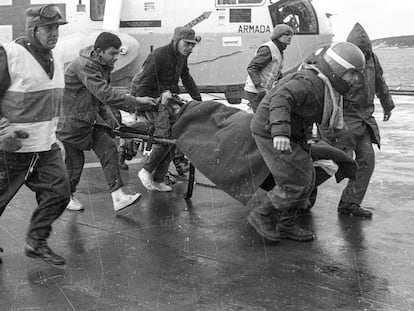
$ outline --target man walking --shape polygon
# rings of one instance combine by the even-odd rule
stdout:
[[[63,212],[69,201],[70,193],[69,185],[61,152],[56,142],[55,132],[58,119],[58,108],[61,104],[64,85],[64,76],[63,65],[58,57],[53,56],[52,50],[56,45],[59,34],[59,26],[67,23],[63,18],[58,6],[48,5],[32,7],[26,10],[26,35],[0,48],[0,112],[1,116],[0,125],[0,216],[4,211],[7,205],[15,195],[23,184],[36,193],[37,206],[32,215],[29,228],[27,234],[25,252],[28,257],[42,259],[54,266],[61,267],[65,265],[65,260],[51,250],[47,243],[52,229],[52,224]]]
[[[355,159],[358,164],[358,169],[355,180],[349,180],[347,185],[342,194],[338,207],[338,213],[368,218],[372,217],[372,212],[368,209],[360,207],[368,187],[375,165],[375,153],[372,144],[375,143],[380,148],[380,135],[377,123],[373,115],[374,111],[374,98],[376,94],[379,99],[384,113],[383,121],[388,121],[395,106],[383,76],[383,71],[378,58],[372,50],[372,45],[367,33],[361,25],[356,23],[348,36],[347,41],[352,43],[359,47],[364,53],[366,61],[366,66],[363,71],[364,81],[364,86],[352,95],[345,98],[344,105],[344,117],[348,130],[340,135],[334,145],[346,151],[355,153]]]
[[[59,122],[57,134],[65,149],[65,161],[71,189],[71,201],[67,208],[71,210],[83,210],[83,205],[74,195],[82,173],[85,161],[84,151],[92,149],[98,157],[102,166],[112,199],[114,211],[118,211],[131,205],[140,197],[139,193],[132,195],[126,194],[122,189],[123,184],[120,170],[118,149],[114,139],[113,129],[117,126],[117,120],[111,108],[121,109],[130,112],[144,111],[155,105],[154,99],[149,97],[134,97],[125,90],[116,89],[109,85],[110,75],[118,58],[121,41],[115,34],[108,32],[102,32],[96,39],[94,45],[81,50],[80,55],[69,64],[65,72],[65,85],[63,107],[63,114]]]

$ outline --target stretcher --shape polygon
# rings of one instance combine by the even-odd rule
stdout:
[[[145,155],[149,155],[151,151],[154,144],[176,144],[176,140],[154,136],[154,126],[149,122],[139,122],[131,126],[121,126],[117,127],[114,131],[115,135],[120,138],[132,140],[138,147],[141,152]],[[189,199],[192,197],[195,181],[195,168],[190,161],[189,175],[186,194],[184,199]]]

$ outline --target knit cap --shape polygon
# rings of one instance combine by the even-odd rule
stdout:
[[[294,33],[293,29],[288,25],[286,24],[277,24],[274,28],[271,34],[271,40],[273,40],[277,39],[283,35],[290,34],[288,35],[293,35]]]

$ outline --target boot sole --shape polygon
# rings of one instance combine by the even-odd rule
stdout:
[[[279,242],[281,241],[281,237],[271,237],[267,235],[264,235],[262,230],[261,229],[261,224],[257,223],[249,214],[247,218],[248,223],[253,227],[258,234],[267,240],[274,242]]]
[[[155,191],[160,192],[172,192],[172,188],[167,190],[163,190],[157,187]]]
[[[76,208],[68,207],[67,205],[66,209],[72,211],[84,211],[84,207],[83,206],[80,208]]]
[[[341,215],[345,215],[354,217],[367,218],[372,218],[373,215],[372,214],[368,215],[363,214],[355,213],[351,211],[339,211],[338,209],[338,214]]]
[[[284,239],[288,239],[300,242],[306,242],[311,241],[315,239],[315,235],[299,237],[299,236],[289,234],[281,232],[281,238]]]

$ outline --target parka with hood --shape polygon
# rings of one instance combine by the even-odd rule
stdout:
[[[139,103],[136,98],[128,93],[128,91],[114,88],[110,86],[110,74],[114,67],[102,63],[94,50],[93,45],[81,50],[78,57],[69,64],[65,71],[65,84],[64,97],[60,121],[59,121],[57,133],[59,140],[69,143],[82,150],[90,150],[92,141],[92,133],[94,125],[106,126],[113,129],[117,125],[115,116],[111,108],[119,109],[133,113],[140,110],[145,110],[149,108],[144,104]]]
[[[383,70],[379,61],[372,49],[372,45],[368,35],[363,27],[358,23],[356,23],[348,36],[347,41],[352,43],[359,47],[365,55],[366,59],[366,67],[363,73],[365,85],[363,91],[357,92],[355,96],[346,98],[344,102],[344,117],[349,131],[357,135],[361,135],[368,125],[373,143],[380,145],[380,137],[378,125],[373,115],[374,111],[374,96],[376,95],[379,99],[384,112],[389,112],[395,107],[392,99],[390,95],[388,87],[383,77]],[[352,140],[352,136],[347,139]],[[354,144],[351,140],[349,144]]]

